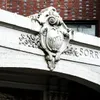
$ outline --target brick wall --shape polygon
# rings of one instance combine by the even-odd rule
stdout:
[[[100,11],[100,1],[98,0],[0,0],[0,8],[13,12],[15,12],[22,15],[27,16],[35,13],[40,11],[42,9],[46,7],[53,6],[55,7],[61,16],[64,20],[98,20],[100,24],[100,13],[99,15]],[[100,29],[99,32],[100,34]]]
[[[100,36],[100,0],[98,0],[96,4],[97,8],[96,10],[96,14],[97,18],[96,18],[99,22],[99,27],[98,25],[99,29],[99,38]]]

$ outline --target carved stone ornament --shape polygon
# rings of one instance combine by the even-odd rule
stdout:
[[[70,38],[73,32],[72,30],[65,25],[62,19],[59,15],[54,7],[48,7],[48,8],[41,10],[42,11],[37,14],[33,15],[32,20],[34,20],[38,22],[41,26],[40,33],[40,44],[45,54],[45,58],[47,62],[48,66],[49,69],[52,70],[55,68],[56,64],[60,59],[60,55],[65,51],[69,44]]]

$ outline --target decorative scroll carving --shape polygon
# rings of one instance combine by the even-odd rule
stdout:
[[[69,47],[68,45],[66,49],[63,53],[63,54],[68,55],[72,55],[78,57],[79,53],[76,48],[73,48],[70,44]]]
[[[44,52],[46,56],[45,56],[49,69],[52,70],[55,68],[56,64],[60,59],[60,55],[65,51],[69,43],[71,35],[72,35],[73,31],[67,27],[64,23],[62,19],[59,15],[54,7],[51,7],[44,9],[40,11],[41,12],[32,16],[31,15],[31,19],[38,22],[41,26],[40,33],[39,31],[40,37],[40,42],[42,49]],[[27,36],[25,37],[26,36],[21,36],[22,38],[20,39],[21,43],[22,44],[30,46],[35,47],[39,41],[36,40],[36,37]],[[28,39],[25,38],[27,37]]]
[[[97,50],[84,47],[81,46],[69,45],[63,53],[63,54],[76,57],[82,57],[96,59],[100,59],[100,51]]]
[[[40,46],[40,36],[38,35],[36,36],[32,34],[28,34],[24,35],[26,34],[21,34],[21,36],[19,38],[20,41],[19,44],[22,45],[30,47],[37,48]]]

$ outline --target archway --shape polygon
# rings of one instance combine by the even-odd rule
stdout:
[[[74,78],[72,76],[66,75],[66,76],[59,73],[52,72],[48,71],[38,70],[23,68],[0,68],[0,98],[2,98],[1,100],[34,100],[32,99],[41,100],[85,100],[92,100],[96,99],[96,100],[100,99],[100,93],[95,90],[94,89],[94,88],[89,87],[89,83],[86,87],[86,82],[84,85],[81,80],[80,78],[80,82],[79,84],[79,79]],[[74,80],[76,79],[76,81]],[[71,79],[72,78],[74,79]]]

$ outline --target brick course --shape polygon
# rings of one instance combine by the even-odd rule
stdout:
[[[38,12],[42,9],[50,6],[54,6],[57,10],[61,16],[64,20],[98,20],[100,23],[100,1],[98,0],[1,0],[0,3],[0,8],[2,8],[2,9],[17,13],[22,15],[27,16]],[[100,34],[100,31],[99,32]]]

